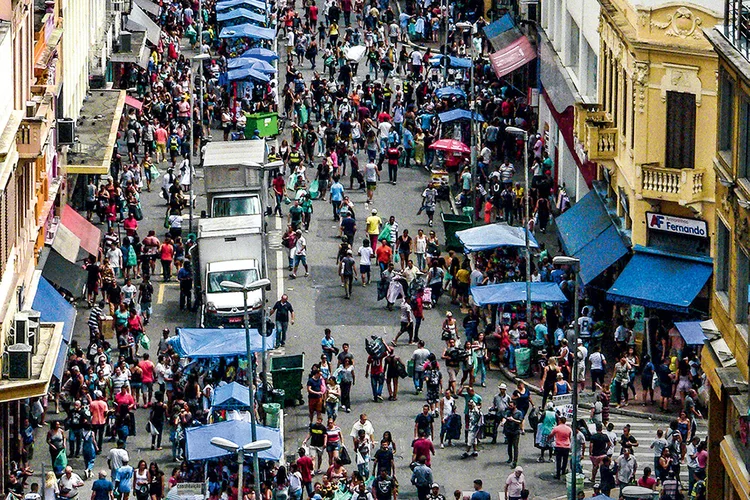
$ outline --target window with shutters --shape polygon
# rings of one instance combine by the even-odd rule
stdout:
[[[695,168],[695,142],[696,108],[695,94],[667,91],[666,128],[666,148],[665,167],[674,169]]]

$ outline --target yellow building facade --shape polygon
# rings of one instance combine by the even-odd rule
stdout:
[[[576,111],[575,133],[586,160],[597,163],[597,187],[616,209],[621,231],[628,236],[634,246],[657,247],[671,253],[710,257],[710,240],[714,233],[714,200],[713,147],[716,135],[717,56],[702,33],[702,26],[713,26],[722,16],[717,3],[704,0],[696,4],[655,0],[601,0],[599,68],[598,73],[598,105],[578,104]],[[663,215],[696,229],[696,233],[659,228],[653,215]]]

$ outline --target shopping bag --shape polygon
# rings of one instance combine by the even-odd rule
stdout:
[[[407,374],[409,377],[413,377],[414,373],[415,362],[414,359],[409,359],[406,366]]]
[[[148,336],[144,333],[140,336],[140,345],[144,350],[148,351],[150,348],[150,340]]]
[[[339,459],[341,464],[344,465],[348,465],[352,463],[351,458],[348,451],[346,447],[342,445],[339,455]]]
[[[317,179],[310,182],[309,193],[311,199],[317,199],[319,195],[319,183]]]

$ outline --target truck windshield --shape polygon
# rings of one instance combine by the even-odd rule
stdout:
[[[238,197],[215,198],[213,201],[213,217],[223,217],[247,215],[257,215],[261,213],[260,200],[258,196],[244,196]]]
[[[258,273],[256,269],[246,269],[244,270],[239,270],[215,272],[209,273],[207,291],[209,293],[219,293],[227,291],[219,285],[224,281],[231,281],[246,286],[259,279]]]

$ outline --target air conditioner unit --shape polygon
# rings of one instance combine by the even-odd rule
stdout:
[[[25,310],[21,312],[28,315],[28,344],[32,346],[32,352],[34,355],[37,353],[40,335],[41,312],[33,310]]]
[[[520,5],[519,14],[521,18],[528,21],[539,22],[539,0],[521,0]]]
[[[31,322],[28,314],[23,312],[19,312],[15,314],[12,328],[10,332],[8,343],[11,344],[27,344],[29,335],[30,323]]]
[[[76,129],[75,121],[69,118],[57,119],[57,145],[71,145],[75,143],[75,127]]]
[[[127,53],[132,51],[132,34],[126,31],[122,31],[119,36],[119,52],[123,53]]]
[[[15,379],[30,379],[32,375],[32,346],[21,343],[17,343],[7,347],[8,373],[8,378],[12,380]]]

